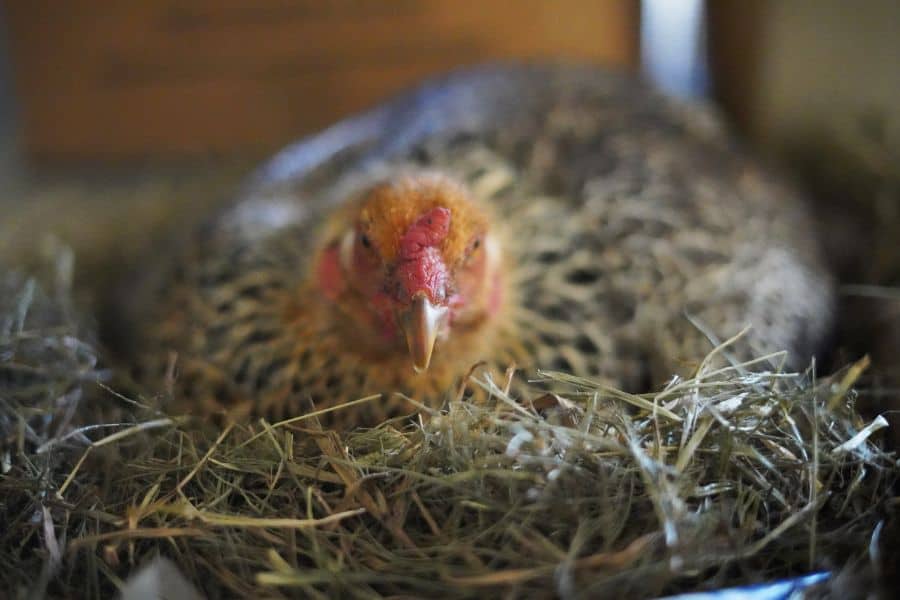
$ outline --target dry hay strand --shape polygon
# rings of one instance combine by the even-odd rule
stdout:
[[[636,396],[564,373],[543,372],[559,393],[544,393],[537,382],[530,398],[512,398],[489,375],[472,375],[467,384],[490,392],[488,402],[468,402],[449,392],[445,407],[348,433],[323,430],[314,414],[274,423],[263,420],[222,425],[165,413],[158,398],[132,399],[112,391],[98,365],[98,351],[74,317],[67,291],[66,260],[43,289],[31,279],[11,272],[2,277],[0,303],[0,516],[0,584],[15,597],[110,597],[139,565],[165,555],[209,597],[483,597],[650,597],[691,589],[710,589],[823,570],[875,573],[882,563],[884,522],[896,508],[897,458],[877,444],[884,418],[864,422],[855,409],[855,385],[866,366],[864,360],[826,378],[779,371],[777,355],[742,363],[705,360],[690,379],[674,379],[660,391]],[[710,356],[727,356],[727,341]]]

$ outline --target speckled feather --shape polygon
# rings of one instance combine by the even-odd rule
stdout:
[[[803,366],[829,333],[834,293],[801,198],[775,174],[747,156],[727,136],[711,111],[666,100],[628,77],[586,67],[554,66],[492,66],[454,73],[282,151],[255,175],[232,206],[209,221],[136,302],[137,342],[145,365],[162,365],[170,349],[178,352],[180,400],[191,410],[202,412],[225,406],[236,412],[285,416],[381,392],[384,397],[342,417],[347,423],[368,422],[406,408],[397,391],[433,405],[440,404],[474,362],[485,361],[498,377],[510,363],[519,367],[513,391],[540,368],[569,371],[633,390],[660,382],[697,364],[711,347],[709,339],[687,316],[724,339],[750,324],[754,327],[737,353],[788,351],[791,364]],[[354,335],[311,281],[312,258],[329,234],[329,216],[374,183],[423,170],[438,171],[463,182],[472,198],[488,210],[506,262],[508,295],[492,326],[458,335],[436,349],[433,365],[424,375],[415,375],[403,357],[379,356],[356,349]]]

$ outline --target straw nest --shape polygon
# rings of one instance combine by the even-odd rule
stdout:
[[[778,355],[720,368],[714,359],[702,362],[691,379],[671,381],[662,391],[635,396],[561,373],[545,373],[568,391],[556,396],[535,391],[531,398],[510,398],[503,383],[475,374],[467,383],[492,392],[483,405],[450,398],[444,408],[350,432],[324,431],[313,414],[278,422],[209,423],[165,413],[165,395],[120,394],[115,372],[104,370],[90,330],[72,311],[69,287],[71,260],[65,253],[38,285],[35,278],[10,272],[0,275],[0,564],[0,585],[14,597],[110,597],[139,566],[162,554],[207,596],[433,597],[643,597],[753,582],[820,570],[877,577],[884,562],[898,466],[895,456],[878,447],[884,418],[864,421],[854,408],[863,361],[827,377],[780,371]],[[728,356],[728,342],[713,349],[711,357]],[[340,411],[377,399],[349,401]]]

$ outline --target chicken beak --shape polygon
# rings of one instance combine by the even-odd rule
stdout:
[[[400,322],[405,334],[414,369],[418,373],[424,372],[429,366],[438,332],[447,314],[447,308],[433,305],[423,293],[415,296],[409,309],[402,314]]]

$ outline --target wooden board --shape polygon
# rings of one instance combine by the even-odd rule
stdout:
[[[179,0],[4,0],[17,86],[23,113],[26,149],[33,158],[78,159],[166,158],[215,154],[252,154],[266,151],[367,106],[431,73],[494,58],[563,57],[631,67],[637,63],[637,0],[331,0]]]

